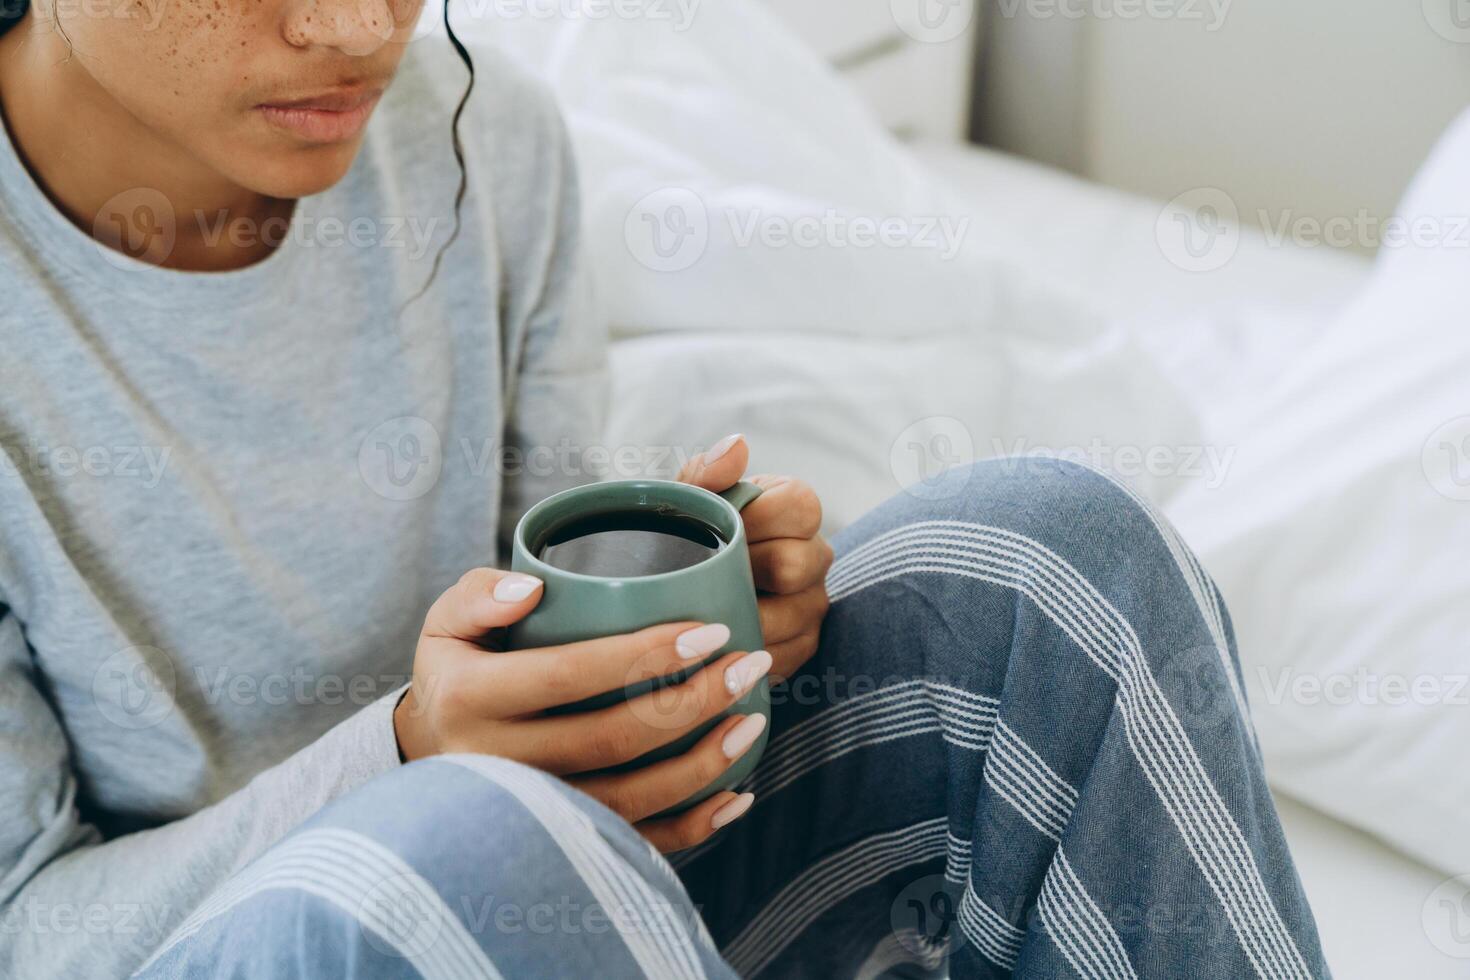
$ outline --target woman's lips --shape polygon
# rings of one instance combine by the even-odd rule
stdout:
[[[366,92],[332,94],[294,101],[257,105],[266,121],[306,141],[324,143],[340,142],[354,138],[361,132],[381,94],[380,89]]]

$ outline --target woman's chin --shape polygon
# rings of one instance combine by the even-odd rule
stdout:
[[[241,186],[270,197],[288,199],[306,197],[323,192],[338,183],[350,169],[360,147],[360,138],[345,143],[301,148],[262,154],[259,160],[240,168],[239,162],[232,161],[233,179]]]

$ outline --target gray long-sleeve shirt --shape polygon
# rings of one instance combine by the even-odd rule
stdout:
[[[261,264],[225,274],[188,274],[143,265],[101,248],[55,211],[7,141],[0,138],[0,977],[125,976],[217,885],[329,801],[398,763],[391,716],[428,605],[467,569],[496,561],[498,538],[529,502],[580,481],[575,451],[600,437],[606,345],[577,267],[575,177],[566,136],[549,95],[488,54],[477,53],[477,93],[463,124],[470,180],[463,230],[426,295],[406,307],[450,231],[458,173],[449,146],[449,115],[467,76],[443,44],[417,42],[377,111],[353,170],[334,189],[299,202],[286,243]],[[135,217],[158,219],[157,198],[139,191]],[[218,222],[215,215],[172,215],[175,222]]]

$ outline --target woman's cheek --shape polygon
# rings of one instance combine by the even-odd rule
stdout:
[[[64,25],[80,64],[104,93],[147,127],[166,135],[185,148],[219,136],[223,128],[236,126],[243,94],[251,90],[249,54],[256,47],[252,39],[254,12],[232,13],[226,4],[208,0],[131,0],[131,16],[114,18],[109,24],[87,17]]]

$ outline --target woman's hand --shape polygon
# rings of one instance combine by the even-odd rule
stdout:
[[[829,605],[824,579],[833,559],[833,549],[820,535],[822,508],[815,491],[803,481],[783,476],[751,476],[750,481],[764,488],[764,493],[742,511],[756,587],[763,593],[758,600],[763,637],[774,660],[772,675],[775,680],[790,676],[817,651],[822,623]],[[744,438],[737,434],[721,440],[705,453],[694,456],[680,472],[678,480],[719,493],[743,478],[750,452]]]
[[[684,670],[726,644],[730,632],[724,625],[687,622],[660,625],[629,634],[542,649],[492,653],[481,644],[487,636],[524,618],[540,600],[543,584],[532,576],[478,568],[444,593],[429,611],[416,651],[411,687],[393,714],[399,747],[407,760],[454,752],[489,754],[514,760],[565,778],[624,817],[665,853],[694,846],[748,810],[754,796],[724,791],[679,815],[655,820],[649,818],[709,785],[750,747],[766,725],[763,714],[725,718],[685,754],[624,773],[587,775],[635,759],[682,736],[724,711],[771,669],[770,653],[730,653],[707,665],[682,682],[608,707],[579,713],[545,715],[545,710]]]

